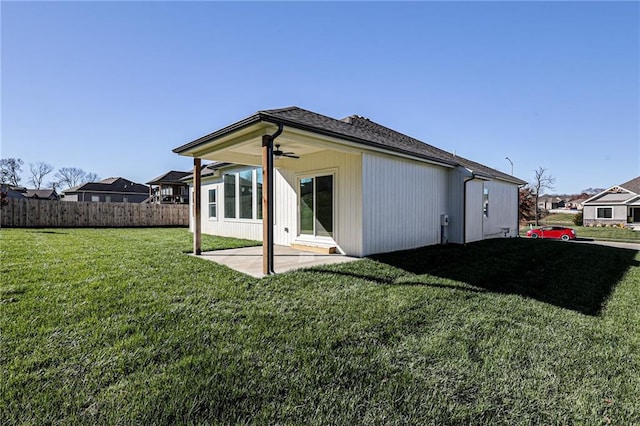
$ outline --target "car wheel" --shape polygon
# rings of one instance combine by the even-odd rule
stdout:
[[[565,234],[563,235],[562,235],[561,239],[564,241],[569,241],[570,238],[569,235]]]
[[[540,236],[536,233],[532,233],[531,236],[531,238],[536,239]]]

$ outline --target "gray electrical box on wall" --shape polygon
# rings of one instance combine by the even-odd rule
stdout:
[[[448,226],[449,224],[449,216],[446,214],[442,214],[441,217],[441,225],[444,226]]]

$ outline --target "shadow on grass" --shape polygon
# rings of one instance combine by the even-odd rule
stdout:
[[[576,244],[557,241],[518,239],[494,239],[465,245],[432,246],[411,250],[374,255],[369,258],[411,274],[433,276],[462,282],[487,291],[508,294],[517,294],[589,315],[598,315],[612,292],[629,268],[640,265],[636,258],[638,251],[590,244]],[[403,285],[402,280],[382,279],[385,284]],[[468,292],[474,288],[463,287]]]

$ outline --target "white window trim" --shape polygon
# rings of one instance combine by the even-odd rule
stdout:
[[[596,219],[611,220],[613,219],[613,207],[596,207]],[[599,216],[599,210],[602,209],[608,209],[611,213],[611,217],[605,217]]]
[[[219,193],[218,188],[217,186],[213,188],[209,188],[207,191],[207,216],[209,221],[217,221],[219,216],[220,209],[219,208]],[[216,191],[216,196],[215,194],[216,199],[215,203],[211,203],[209,201],[210,197],[209,196],[209,191]],[[216,215],[214,216],[209,216],[210,208],[210,204],[215,204],[216,206]]]
[[[257,218],[257,203],[262,201],[261,196],[257,196],[257,178],[258,168],[255,167],[250,169],[252,173],[252,189],[253,193],[252,210],[252,218],[240,218],[240,173],[248,169],[237,169],[222,174],[222,184],[223,200],[225,196],[224,190],[224,175],[235,175],[235,217],[226,217],[226,208],[221,217],[219,212],[218,213],[218,218],[220,216],[222,221],[233,223],[250,223],[259,224],[263,222],[263,220]]]
[[[336,194],[337,192],[337,168],[331,168],[329,169],[314,170],[296,174],[296,221],[297,225],[296,230],[296,241],[304,241],[322,243],[335,243],[338,237],[337,226],[337,220],[338,203]],[[322,236],[305,234],[301,234],[300,229],[300,180],[307,178],[314,178],[332,175],[333,180],[332,189],[333,204],[332,219],[333,227],[332,236]],[[314,234],[315,232],[315,223],[314,225]]]

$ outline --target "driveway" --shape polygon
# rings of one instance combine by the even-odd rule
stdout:
[[[611,241],[605,241],[581,239],[578,239],[573,242],[583,244],[594,244],[612,247],[627,249],[633,250],[640,251],[640,243],[617,242]]]

